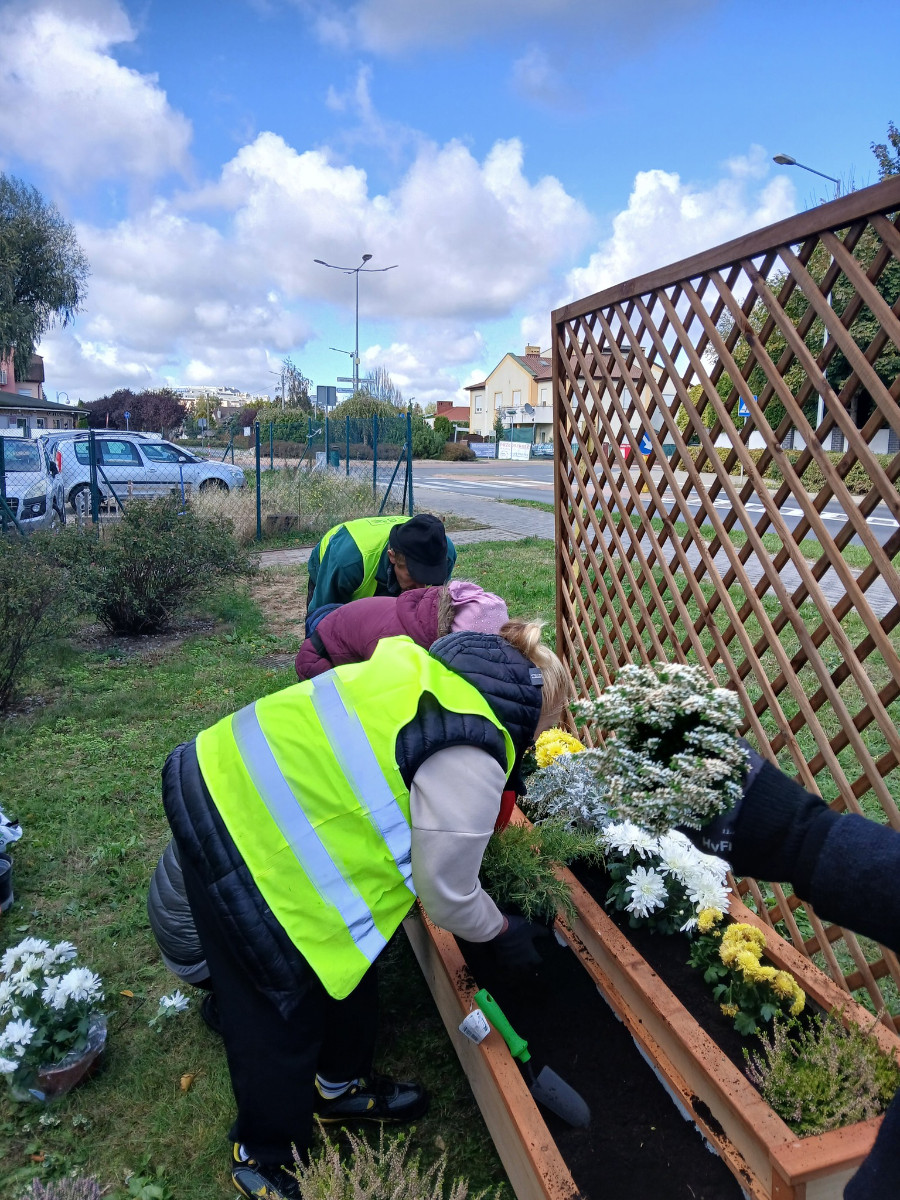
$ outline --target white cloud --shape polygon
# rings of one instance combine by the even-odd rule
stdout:
[[[111,47],[134,41],[136,34],[122,6],[114,0],[46,0],[42,3],[11,3],[0,9],[0,153],[39,164],[68,185],[120,177],[152,178],[185,167],[191,135],[191,122],[171,108],[156,76],[121,66],[112,56]]]
[[[361,372],[365,373],[383,365],[407,400],[412,398],[423,407],[434,401],[458,398],[461,394],[457,372],[459,367],[481,357],[484,351],[484,341],[481,332],[456,325],[427,326],[423,323],[407,329],[409,341],[396,341],[386,346],[375,344],[361,352]]]
[[[455,392],[456,380],[443,372],[480,356],[481,344],[473,329],[478,320],[505,317],[544,288],[583,243],[591,223],[586,212],[552,176],[528,180],[519,142],[498,142],[481,163],[461,144],[426,145],[389,195],[370,195],[364,171],[335,163],[328,149],[299,153],[274,134],[264,132],[226,164],[217,183],[156,202],[110,228],[80,225],[77,232],[93,269],[87,305],[73,327],[48,340],[48,372],[94,392],[133,381],[144,385],[189,372],[260,388],[269,386],[267,356],[300,350],[324,318],[324,303],[352,313],[355,299],[353,278],[314,264],[313,258],[354,266],[363,251],[376,255],[370,267],[398,263],[397,269],[360,280],[360,316],[390,321],[399,333],[383,364],[401,373],[403,389],[427,400]]]
[[[550,175],[532,182],[525,176],[522,146],[517,140],[497,142],[481,163],[458,141],[441,147],[424,143],[408,171],[388,195],[369,195],[365,172],[351,166],[335,166],[327,150],[299,153],[273,133],[263,133],[225,166],[219,183],[183,200],[184,206],[219,206],[232,212],[235,239],[288,294],[329,300],[343,306],[353,301],[353,280],[313,264],[315,258],[353,268],[363,252],[374,254],[371,269],[398,263],[398,270],[360,280],[360,310],[370,316],[468,318],[505,315],[583,244],[591,224],[588,212]]]
[[[637,173],[627,207],[613,219],[611,236],[601,243],[586,265],[572,270],[567,277],[569,299],[583,297],[651,270],[674,262],[781,219],[797,210],[794,187],[784,175],[763,184],[759,167],[762,151],[755,147],[748,156],[733,159],[726,164],[727,175],[706,188],[683,182],[678,174],[655,169]]]
[[[538,35],[547,38],[561,27],[567,37],[574,29],[577,35],[595,41],[609,36],[610,27],[642,35],[661,21],[676,18],[681,13],[707,7],[707,0],[635,0],[624,6],[617,0],[492,0],[487,4],[482,0],[362,0],[347,6],[331,0],[294,0],[302,10],[311,15],[321,40],[342,49],[363,49],[374,53],[391,55],[418,48],[458,46],[474,40],[500,36],[507,43]]]

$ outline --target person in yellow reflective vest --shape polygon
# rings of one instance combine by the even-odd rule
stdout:
[[[412,588],[444,584],[451,576],[456,560],[456,550],[439,518],[427,513],[408,518],[401,516],[361,518],[335,526],[326,533],[313,549],[308,564],[309,580],[307,602],[307,615],[326,605],[335,605],[370,596],[397,595]]]
[[[377,1024],[376,960],[418,896],[432,921],[469,941],[488,943],[508,968],[539,963],[534,941],[548,931],[500,911],[478,882],[481,859],[497,819],[502,791],[516,779],[520,760],[539,732],[554,725],[572,688],[564,666],[540,641],[540,624],[512,620],[497,634],[453,632],[425,650],[406,637],[384,638],[369,661],[342,666],[250,704],[171,753],[163,771],[163,797],[191,914],[207,966],[237,1106],[232,1135],[232,1179],[242,1196],[292,1199],[300,1193],[288,1170],[292,1145],[307,1153],[314,1115],[325,1124],[416,1120],[428,1106],[423,1087],[371,1073]]]

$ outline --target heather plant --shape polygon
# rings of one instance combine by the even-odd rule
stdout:
[[[468,1182],[458,1178],[445,1188],[446,1157],[442,1156],[429,1167],[423,1168],[418,1155],[409,1156],[410,1144],[403,1135],[387,1140],[381,1128],[377,1148],[350,1130],[344,1130],[350,1153],[348,1160],[343,1161],[337,1144],[325,1138],[322,1152],[306,1164],[297,1159],[295,1171],[302,1200],[469,1200]],[[471,1200],[480,1200],[485,1192],[478,1192]]]
[[[550,922],[560,909],[568,920],[574,919],[575,911],[569,886],[555,874],[558,865],[566,865],[577,860],[596,863],[602,860],[602,851],[595,833],[576,830],[561,822],[547,822],[536,826],[510,825],[491,837],[482,860],[481,879],[484,887],[500,907],[515,906],[527,919]]]
[[[794,1018],[775,1018],[770,1034],[761,1036],[761,1049],[745,1053],[748,1076],[770,1105],[798,1136],[816,1134],[877,1116],[887,1107],[900,1084],[900,1069],[895,1058],[883,1052],[871,1035],[877,1016],[869,1029],[843,1024],[841,1012],[834,1009],[824,1017],[814,1014],[804,1026]]]
[[[681,664],[658,664],[651,668],[628,664],[620,670],[615,684],[604,689],[594,699],[575,702],[572,707],[577,719],[604,732],[605,746],[573,756],[572,774],[585,773],[589,818],[598,823],[608,820],[630,820],[653,833],[661,833],[673,826],[698,828],[739,801],[749,757],[737,738],[742,715],[737,695],[715,685],[702,668]]]
[[[805,1007],[805,994],[791,974],[762,962],[766,936],[754,926],[734,922],[723,927],[723,914],[719,909],[711,908],[698,914],[697,935],[691,949],[688,963],[703,970],[703,978],[710,986],[723,1014],[733,1019],[735,1030],[746,1036],[759,1033],[761,1024],[767,1024],[780,1014],[796,1017]]]
[[[98,1182],[94,1178],[81,1176],[44,1183],[35,1179],[20,1200],[101,1200],[102,1193]]]

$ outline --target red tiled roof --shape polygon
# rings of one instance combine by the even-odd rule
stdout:
[[[444,408],[439,408],[435,415],[445,417],[452,422],[457,421],[463,421],[468,422],[470,419],[470,408],[466,406],[451,406]]]
[[[552,375],[552,365],[549,359],[543,358],[538,355],[528,355],[520,356],[516,355],[517,360],[528,368],[532,373],[537,381],[551,380]]]
[[[486,387],[486,381],[482,381],[482,382],[469,385],[466,385],[464,389],[469,391],[478,390],[482,389]]]

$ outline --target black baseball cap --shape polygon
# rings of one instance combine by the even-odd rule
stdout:
[[[406,567],[415,582],[422,585],[441,585],[446,581],[448,574],[447,551],[447,539],[443,523],[436,517],[430,514],[420,514],[392,527],[389,536],[389,546],[404,557]]]

